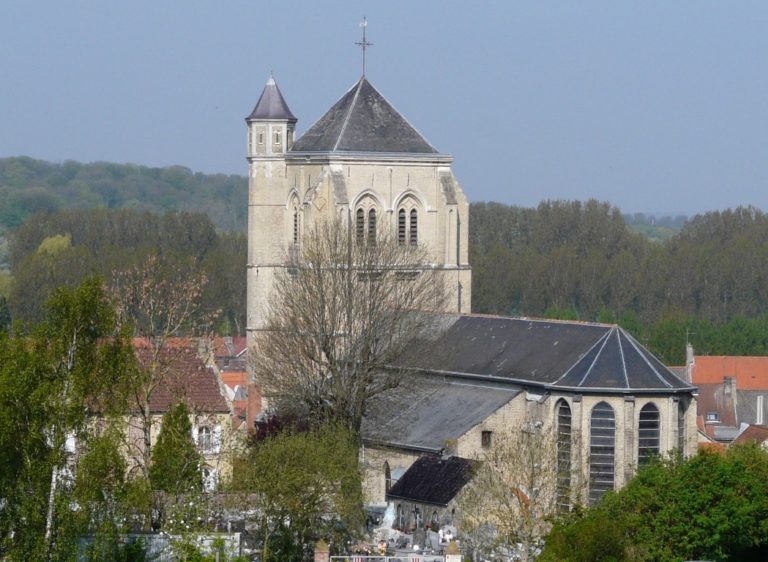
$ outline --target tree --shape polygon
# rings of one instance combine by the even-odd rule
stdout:
[[[559,490],[560,476],[558,462],[558,446],[556,434],[531,425],[493,435],[492,447],[478,460],[480,465],[469,484],[459,495],[460,525],[472,546],[490,557],[496,552],[516,556],[516,560],[531,560],[540,547],[558,510],[558,494],[566,493],[567,501],[577,496],[578,480],[568,475],[569,485],[566,490]],[[569,443],[568,452],[577,448],[573,443]]]
[[[58,289],[47,303],[45,321],[29,333],[0,336],[0,465],[0,496],[4,500],[0,514],[0,553],[13,559],[56,559],[68,546],[62,523],[67,521],[68,491],[67,486],[69,479],[67,442],[74,438],[83,439],[87,436],[85,405],[107,401],[122,374],[126,356],[124,342],[116,326],[113,312],[99,280],[91,279],[80,287]]]
[[[286,429],[275,435],[254,443],[236,466],[232,486],[235,491],[255,498],[259,520],[258,524],[263,540],[262,561],[300,562],[319,538],[332,536],[342,532],[349,535],[361,528],[363,520],[362,497],[356,436],[340,423],[324,425],[305,432]]]
[[[112,283],[112,293],[121,322],[132,327],[140,366],[132,371],[133,376],[126,384],[126,391],[130,396],[130,407],[139,414],[131,419],[131,423],[137,425],[142,437],[140,445],[128,442],[129,453],[143,471],[144,476],[148,478],[151,454],[153,415],[151,404],[152,395],[163,382],[176,373],[183,356],[188,350],[180,346],[169,345],[170,338],[181,335],[195,334],[207,328],[212,316],[201,312],[201,297],[207,281],[207,275],[192,273],[177,262],[164,263],[157,255],[150,254],[144,264],[116,273]]]
[[[765,560],[768,554],[768,453],[751,443],[732,446],[723,454],[702,450],[690,459],[659,459],[641,468],[635,477],[619,492],[606,494],[597,505],[583,512],[578,512],[555,527],[547,538],[542,560],[564,562],[594,562],[618,560],[671,562],[681,560],[715,560],[747,562]]]
[[[431,320],[424,310],[440,310],[445,300],[445,288],[427,264],[431,261],[424,247],[400,244],[386,231],[375,240],[364,243],[355,240],[348,225],[339,220],[317,223],[309,232],[289,269],[277,277],[268,307],[266,329],[258,334],[251,357],[253,371],[263,393],[275,410],[318,420],[340,420],[354,433],[358,433],[368,400],[380,392],[397,384],[400,374],[390,367],[408,342]]]
[[[202,485],[202,476],[201,469],[202,459],[192,440],[192,428],[189,418],[190,412],[185,402],[181,401],[165,413],[157,442],[152,453],[152,459],[149,471],[150,479],[153,489],[160,490],[176,495],[200,490]]]

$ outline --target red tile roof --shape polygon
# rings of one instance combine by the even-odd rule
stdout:
[[[223,383],[233,390],[234,390],[236,386],[245,387],[247,384],[247,375],[245,371],[222,371],[220,374]]]
[[[737,443],[754,442],[760,445],[768,439],[768,426],[762,425],[750,425],[733,441]]]
[[[229,408],[220,388],[217,376],[213,369],[207,367],[197,353],[196,341],[194,347],[179,345],[179,340],[161,350],[156,359],[158,371],[162,373],[160,383],[153,392],[150,400],[151,410],[157,412],[165,412],[180,400],[185,399],[192,411],[210,413],[229,413]],[[147,368],[152,362],[151,348],[142,341],[134,341],[135,351],[139,364]]]
[[[213,347],[215,358],[236,357],[242,354],[246,349],[246,338],[241,336],[229,337],[224,337],[218,336],[213,338]]]
[[[692,372],[692,383],[697,386],[705,384],[722,384],[724,377],[735,377],[737,390],[768,390],[768,357],[742,356],[695,356]]]

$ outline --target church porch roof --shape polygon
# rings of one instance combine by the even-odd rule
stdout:
[[[425,454],[418,458],[398,480],[387,493],[387,499],[400,499],[413,502],[431,504],[445,507],[461,490],[471,479],[477,466],[476,461],[454,456],[445,458],[437,455]]]

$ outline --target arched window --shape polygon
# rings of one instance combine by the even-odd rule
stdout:
[[[437,511],[435,510],[432,515],[431,518],[430,522],[431,530],[435,532],[438,530],[439,526],[439,519]]]
[[[593,408],[591,416],[590,439],[590,456],[589,461],[590,479],[589,498],[590,504],[595,504],[605,492],[614,489],[615,455],[615,419],[614,412],[611,406],[605,402],[600,402]]]
[[[398,504],[397,509],[397,515],[396,519],[397,523],[397,528],[402,530],[405,526],[405,522],[404,511],[401,504]]]
[[[420,529],[422,526],[422,516],[420,510],[420,508],[416,507],[413,512],[414,520],[414,524],[415,528]]]
[[[565,511],[570,510],[571,461],[572,439],[572,419],[570,405],[564,400],[560,400],[556,405],[557,425],[557,501],[558,509]]]
[[[681,455],[685,455],[686,433],[686,404],[684,400],[680,400],[678,403],[678,417],[677,421],[678,425],[678,449]]]
[[[398,213],[398,243],[402,245],[406,243],[406,210],[401,208]]]
[[[356,239],[358,244],[363,244],[364,240],[365,232],[365,212],[362,208],[358,208],[356,215]]]
[[[385,461],[384,466],[385,488],[385,494],[388,494],[391,488],[392,483],[391,472],[390,467],[387,461]]]
[[[376,244],[376,230],[377,226],[376,215],[376,210],[372,208],[368,212],[368,218],[367,241],[370,244]]]
[[[415,208],[410,211],[409,237],[410,245],[414,246],[418,244],[418,213]]]
[[[210,451],[213,447],[213,437],[212,432],[210,427],[206,426],[202,426],[198,428],[197,437],[197,442],[198,448],[202,451]]]
[[[660,451],[660,414],[658,408],[652,403],[647,403],[640,411],[638,425],[638,464],[641,465],[645,463],[654,456],[658,456]]]

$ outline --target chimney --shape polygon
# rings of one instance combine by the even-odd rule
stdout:
[[[686,368],[685,370],[686,382],[691,383],[692,381],[692,372],[695,365],[695,359],[693,347],[689,341],[686,345]]]
[[[732,396],[735,400],[736,392],[736,376],[725,376],[724,379],[724,396]]]

